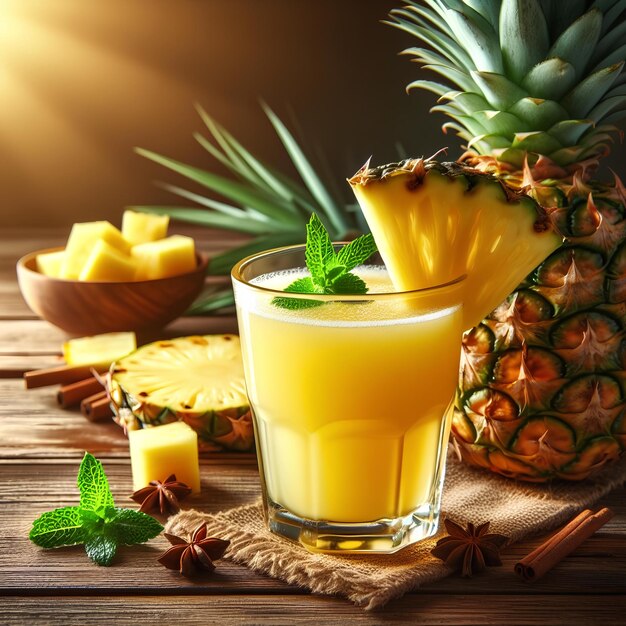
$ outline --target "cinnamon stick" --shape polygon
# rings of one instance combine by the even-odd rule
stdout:
[[[113,412],[110,406],[110,402],[106,391],[103,391],[83,399],[80,406],[82,414],[90,421],[99,421],[107,419],[113,416]]]
[[[102,383],[92,376],[83,380],[62,386],[57,393],[57,401],[60,406],[65,409],[79,405],[81,401],[103,390]]]
[[[88,366],[73,366],[64,365],[56,367],[29,371],[24,373],[24,378],[27,389],[53,385],[65,385],[83,380],[91,376],[93,370],[101,373],[108,369],[103,366],[94,367]]]
[[[540,578],[591,536],[612,518],[614,514],[610,509],[604,508],[595,513],[588,509],[583,511],[560,530],[515,565],[515,571],[524,581],[531,582]]]

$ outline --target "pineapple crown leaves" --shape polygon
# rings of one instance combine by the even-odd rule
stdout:
[[[200,106],[195,106],[211,138],[195,132],[194,137],[209,154],[232,174],[232,178],[224,177],[141,148],[135,149],[138,154],[186,178],[190,183],[202,186],[213,195],[221,196],[226,202],[173,184],[160,184],[164,189],[189,202],[190,206],[141,206],[129,207],[135,210],[168,215],[173,219],[202,226],[238,231],[253,236],[252,240],[212,257],[208,270],[212,275],[227,275],[234,264],[242,258],[267,249],[302,243],[304,227],[309,217],[315,212],[335,240],[345,239],[351,232],[368,232],[368,227],[356,204],[342,202],[324,161],[314,167],[312,161],[282,120],[266,104],[262,103],[264,111],[299,175],[300,181],[287,176],[255,156]],[[209,289],[186,313],[192,315],[205,315],[228,309],[234,305],[234,297],[231,289]]]
[[[86,452],[78,472],[77,483],[80,493],[80,505],[58,508],[44,513],[34,521],[29,537],[38,547],[49,548],[84,544],[86,552],[90,559],[99,565],[109,566],[116,553],[118,545],[130,545],[147,541],[157,536],[164,528],[153,518],[138,511],[115,507],[106,476],[101,462]]]
[[[407,87],[430,90],[439,96],[440,103],[431,110],[442,112],[452,118],[443,128],[453,130],[480,154],[493,154],[519,168],[529,153],[544,154],[563,166],[605,155],[617,130],[612,124],[626,116],[626,46],[622,44],[626,31],[623,3],[618,0],[569,3],[565,12],[562,4],[549,0],[502,0],[498,2],[464,2],[460,0],[442,0],[423,2],[408,0],[405,7],[391,11],[388,24],[410,33],[429,48],[414,47],[404,51],[428,69],[440,74],[444,81],[416,80]]]
[[[366,294],[368,289],[364,281],[350,270],[363,263],[378,250],[371,234],[362,235],[344,246],[336,253],[330,237],[317,215],[313,213],[306,228],[307,236],[305,252],[305,261],[311,276],[298,279],[290,284],[284,291],[292,293],[331,294]],[[276,306],[292,310],[316,307],[322,305],[322,301],[317,300],[276,297],[271,302]]]
[[[190,183],[198,185],[225,200],[218,200],[173,184],[161,184],[163,188],[182,199],[191,202],[192,206],[134,206],[134,210],[167,215],[174,219],[203,226],[244,232],[255,237],[250,242],[213,258],[208,270],[213,274],[226,274],[240,258],[268,248],[301,243],[304,226],[312,213],[317,213],[334,239],[342,239],[350,232],[365,229],[364,221],[358,222],[360,216],[352,207],[341,200],[330,178],[319,173],[327,169],[324,163],[316,167],[284,123],[268,105],[262,103],[262,108],[300,177],[300,181],[290,178],[255,156],[200,106],[196,107],[210,138],[195,132],[194,137],[209,154],[232,174],[231,178],[210,172],[141,148],[135,148],[138,154],[186,178]]]

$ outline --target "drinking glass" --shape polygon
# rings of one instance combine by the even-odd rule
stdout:
[[[317,552],[393,552],[437,532],[452,404],[457,379],[462,319],[461,287],[464,277],[428,289],[394,293],[382,262],[375,260],[354,270],[370,285],[367,295],[328,295],[285,293],[284,287],[305,272],[305,246],[291,246],[256,254],[237,263],[232,272],[247,389],[252,410],[266,519],[272,531]]]

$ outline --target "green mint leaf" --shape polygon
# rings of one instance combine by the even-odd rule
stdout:
[[[331,284],[335,281],[341,276],[346,273],[347,269],[345,265],[340,264],[335,266],[328,270],[326,278],[327,278],[327,284]]]
[[[272,304],[281,308],[293,310],[312,308],[323,304],[322,302],[313,300],[298,299],[283,297],[276,297],[272,299]],[[316,285],[311,277],[304,277],[293,282],[283,291],[294,293],[324,293],[323,289]]]
[[[306,264],[314,280],[325,276],[327,266],[335,256],[334,249],[330,238],[320,219],[313,213],[306,227],[307,237],[305,253]]]
[[[90,537],[85,543],[85,550],[89,558],[95,563],[102,566],[109,566],[111,563],[117,551],[117,543],[114,539],[101,534]]]
[[[332,285],[332,293],[348,295],[349,294],[367,294],[368,289],[364,281],[358,276],[352,273],[345,273],[335,280]]]
[[[96,459],[93,455],[86,453],[81,463],[77,479],[77,484],[80,491],[80,506],[85,509],[101,514],[108,507],[113,507],[114,503],[112,495],[110,491],[108,481],[101,462]]]
[[[341,248],[337,254],[337,262],[343,265],[349,271],[362,264],[377,251],[377,247],[372,235],[368,233],[359,237]]]
[[[29,534],[29,538],[37,545],[44,548],[53,548],[83,543],[86,535],[82,525],[82,519],[80,507],[74,506],[57,509],[44,513],[33,522],[33,526]]]
[[[349,271],[364,262],[378,249],[371,234],[363,235],[348,244],[335,253],[331,240],[320,219],[313,213],[307,226],[307,239],[305,251],[306,264],[311,276],[299,279],[290,284],[284,291],[294,293],[343,294],[366,294],[368,289],[363,280]],[[320,306],[323,302],[306,299],[297,299],[286,297],[276,297],[271,301],[275,306],[292,310],[306,309]]]
[[[299,299],[284,297],[276,297],[272,300],[272,304],[280,308],[291,310],[296,310],[307,309],[321,306],[325,302],[307,299]]]
[[[110,565],[116,553],[118,544],[129,545],[144,542],[158,535],[163,529],[162,525],[155,519],[141,512],[129,509],[115,508],[108,482],[101,463],[90,454],[86,453],[79,470],[77,481],[81,496],[79,506],[60,508],[44,513],[34,521],[29,537],[34,543],[44,548],[52,548],[84,543],[86,552],[90,559],[99,565]]]
[[[85,508],[79,507],[80,509],[82,524],[87,533],[91,532],[93,527],[100,527],[103,522],[103,518],[99,514],[95,512]]]
[[[285,292],[300,293],[324,293],[314,283],[312,277],[304,277],[294,281],[284,289]]]
[[[145,542],[155,537],[161,533],[163,529],[162,525],[152,517],[144,513],[130,509],[117,508],[114,515],[106,521],[104,529],[104,535],[113,540],[120,545],[131,545]]]

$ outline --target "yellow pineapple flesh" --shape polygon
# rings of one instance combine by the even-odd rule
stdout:
[[[138,267],[136,276],[138,280],[146,280],[178,275],[193,270],[197,265],[194,240],[190,237],[179,235],[174,235],[167,238],[137,245],[132,247],[132,257],[136,260]]]
[[[169,223],[169,216],[165,215],[156,215],[129,210],[125,210],[122,217],[122,227],[121,231],[123,236],[131,245],[135,245],[158,240],[166,237]]]
[[[123,282],[135,280],[137,272],[137,263],[134,258],[109,244],[103,239],[99,239],[95,243],[91,252],[87,258],[78,277],[80,281],[102,281]]]
[[[66,245],[64,258],[61,269],[61,277],[67,279],[78,279],[97,241],[102,240],[123,254],[130,254],[131,245],[123,237],[120,231],[107,221],[94,221],[96,222],[77,223],[73,225]]]
[[[552,229],[546,215],[533,200],[513,191],[497,180],[455,163],[439,163],[433,160],[411,159],[400,163],[360,170],[350,181],[396,289],[404,291],[426,288],[446,283],[462,275],[468,275],[463,288],[465,328],[472,327],[500,302],[532,269],[561,244],[562,240]]]
[[[155,342],[144,346],[112,364],[108,381],[108,386],[119,423],[128,429],[157,426],[179,420],[184,421],[198,432],[200,446],[205,449],[223,447],[238,450],[250,450],[253,444],[253,429],[245,385],[239,336],[229,335],[193,336]]]
[[[137,349],[135,332],[117,332],[77,338],[65,341],[62,348],[64,359],[68,365],[77,366],[107,366]]]
[[[37,271],[45,275],[56,278],[61,278],[61,271],[65,256],[65,251],[63,250],[51,252],[36,255],[36,263]]]

